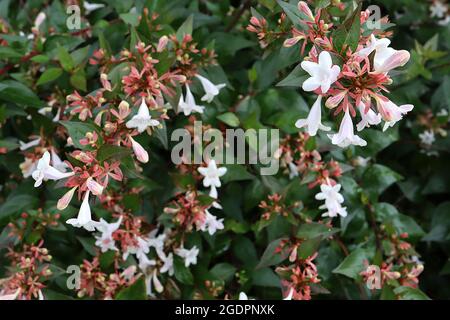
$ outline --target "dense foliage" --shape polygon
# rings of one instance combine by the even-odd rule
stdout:
[[[3,0],[0,5],[0,297],[6,299],[247,299],[449,299],[450,261],[450,139],[448,132],[450,101],[450,11],[446,0],[349,1],[343,0],[288,1],[130,0],[89,3],[85,1]],[[175,132],[194,133],[199,122],[202,131],[210,129],[224,137],[227,129],[279,129],[279,147],[270,156],[281,166],[276,174],[261,174],[265,163],[226,163],[207,158],[198,163],[174,161]],[[246,136],[247,148],[257,149],[252,135]],[[380,12],[379,20],[372,20],[369,8]],[[206,149],[214,143],[204,139],[198,143]]]

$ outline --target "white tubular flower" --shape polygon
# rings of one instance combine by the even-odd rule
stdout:
[[[359,56],[365,57],[370,55],[375,49],[376,52],[374,62],[376,66],[380,66],[384,60],[394,53],[395,49],[389,47],[391,41],[387,38],[377,39],[374,34],[371,34],[369,42],[366,47],[362,49],[357,52]]]
[[[87,14],[89,14],[91,12],[104,7],[105,6],[104,4],[96,3],[90,3],[86,1],[83,1],[83,6]]]
[[[138,259],[144,258],[143,259],[147,258],[146,256],[149,252],[149,245],[146,239],[144,239],[141,237],[136,237],[137,245],[135,246],[127,246],[127,248],[125,252],[124,252],[122,256],[123,260],[127,260],[128,256],[131,254],[135,254]]]
[[[91,177],[89,177],[86,182],[86,185],[89,190],[95,195],[97,195],[97,196],[102,194],[104,188],[101,184],[96,181]]]
[[[239,300],[249,300],[247,294],[244,292],[240,292],[239,295]]]
[[[434,1],[432,5],[430,7],[430,17],[444,18],[448,10],[448,8],[445,4],[440,1]]]
[[[408,51],[404,50],[398,50],[400,51],[396,51],[386,59],[385,59],[381,65],[375,68],[375,73],[387,73],[391,70],[395,69],[395,68],[403,66],[408,62],[410,58],[410,54]]]
[[[322,51],[319,56],[318,63],[313,62],[309,61],[302,61],[301,66],[311,77],[304,81],[302,87],[304,91],[314,91],[320,87],[323,94],[327,93],[331,86],[337,79],[340,72],[340,67],[336,65],[332,66],[332,61],[330,53],[326,51]]]
[[[154,259],[149,259],[145,253],[141,252],[135,256],[139,259],[139,268],[145,273],[149,267],[157,266],[156,265],[156,260]]]
[[[20,147],[18,148],[22,151],[23,151],[32,147],[36,146],[40,144],[41,138],[39,137],[38,139],[32,140],[27,143],[25,143],[21,141],[19,141]]]
[[[448,110],[444,109],[441,109],[436,115],[436,116],[441,117],[448,117],[449,115],[449,114]]]
[[[107,223],[102,217],[98,223],[97,228],[102,234],[99,236],[95,236],[96,240],[95,245],[101,248],[101,252],[105,252],[111,250],[117,251],[118,250],[112,237],[112,233],[116,231],[119,228],[122,221],[122,215],[117,222],[113,223]]]
[[[214,199],[217,199],[218,197],[218,193],[217,189],[213,184],[210,189],[209,196]],[[217,209],[222,209],[222,207],[217,201],[213,201],[212,206],[213,207]]]
[[[157,277],[157,272],[156,268],[153,272],[153,282],[156,292],[161,293],[163,292],[164,288],[161,283]]]
[[[149,233],[147,243],[149,247],[153,247],[159,255],[163,256],[164,254],[163,250],[164,248],[164,242],[166,239],[166,234],[163,233],[158,236],[156,236],[156,234],[158,230],[156,229]]]
[[[221,185],[220,177],[221,177],[226,174],[227,170],[228,169],[224,167],[218,168],[217,167],[215,160],[210,160],[207,167],[202,167],[198,168],[198,171],[204,176],[203,183],[204,187],[220,187]]]
[[[218,193],[216,188],[213,184],[213,187],[212,185],[209,193],[209,196],[215,199],[219,198],[218,197]]]
[[[419,133],[419,137],[420,139],[422,144],[427,146],[431,146],[435,141],[435,135],[433,131],[431,130],[427,130],[420,134]]]
[[[323,125],[321,122],[321,106],[322,96],[319,95],[316,100],[311,109],[306,119],[300,119],[296,121],[295,126],[300,129],[301,128],[306,127],[306,130],[310,136],[315,136],[318,130],[328,131],[332,129],[331,128]]]
[[[335,217],[339,215],[346,218],[347,214],[346,207],[342,207],[341,205],[344,201],[343,196],[339,192],[341,188],[341,184],[336,184],[335,186],[331,186],[327,184],[323,184],[320,186],[321,192],[315,195],[316,200],[325,200],[325,204],[319,207],[319,209],[325,209],[328,211],[321,215],[324,217]]]
[[[50,165],[50,154],[47,150],[38,162],[36,169],[32,174],[33,179],[36,180],[34,186],[39,187],[42,183],[43,180],[58,180],[62,179],[67,178],[74,175],[74,172],[63,173]]]
[[[200,81],[205,92],[205,94],[201,99],[201,101],[205,101],[209,103],[213,100],[216,95],[218,95],[220,90],[226,86],[226,84],[222,84],[214,85],[211,81],[204,77],[198,74],[194,77],[197,77]]]
[[[152,267],[155,267],[157,263],[155,259],[149,259],[145,254],[141,254],[137,256],[139,261],[139,267],[142,271],[142,272],[146,274],[145,278],[146,290],[147,295],[154,298],[154,294],[152,288],[155,287],[155,290],[159,293],[163,292],[163,288],[157,276],[157,269]],[[153,268],[153,271],[147,271],[151,268]]]
[[[294,290],[293,288],[290,288],[290,290],[288,294],[285,298],[282,299],[284,300],[292,300],[293,296]]]
[[[204,106],[198,105],[196,103],[193,95],[190,90],[189,86],[186,83],[186,101],[184,101],[183,94],[180,95],[180,98],[178,106],[179,110],[183,112],[185,116],[189,116],[191,113],[195,112],[199,113],[203,113],[204,109]]]
[[[63,161],[61,159],[57,154],[53,148],[51,150],[51,158],[52,166],[58,170],[62,172],[66,172],[69,168],[69,166]]]
[[[368,144],[365,140],[354,134],[354,129],[352,120],[348,108],[341,122],[338,134],[330,134],[328,135],[331,140],[333,144],[337,145],[340,147],[345,148],[350,145],[365,146]]]
[[[382,122],[381,121],[381,115],[376,113],[370,108],[369,109],[366,114],[365,110],[366,108],[364,104],[364,103],[361,102],[358,107],[361,116],[361,120],[357,125],[357,131],[361,131],[365,128],[370,126],[371,125],[377,125]]]
[[[374,68],[375,72],[385,73],[397,67],[402,66],[408,62],[410,55],[407,51],[403,50],[398,51],[394,49],[389,47],[391,42],[388,38],[377,39],[372,33],[369,43],[367,47],[358,51],[358,55],[365,57],[369,56],[375,50],[374,63]]]
[[[141,133],[144,132],[148,127],[157,126],[161,123],[157,120],[151,119],[151,118],[148,107],[145,102],[145,98],[142,98],[142,101],[138,110],[138,113],[131,118],[126,124],[127,129],[128,128],[136,128],[140,134]]]
[[[175,254],[176,254],[182,258],[183,258],[185,263],[185,267],[189,267],[189,265],[196,265],[197,263],[197,257],[199,253],[199,249],[195,246],[194,246],[190,249],[185,249],[182,245],[182,247],[175,249]]]
[[[38,30],[39,28],[46,18],[46,14],[43,12],[39,12],[39,13],[36,17],[35,21],[34,22],[34,29]]]
[[[299,173],[298,168],[293,161],[288,163],[289,173],[289,179],[293,180],[292,179],[299,176]]]
[[[207,210],[205,210],[206,212],[206,216],[204,224],[201,226],[200,230],[205,232],[207,231],[211,236],[215,234],[217,230],[221,230],[224,229],[223,220],[224,219],[217,219],[217,217],[213,215]]]
[[[126,281],[131,281],[131,280],[134,276],[136,272],[137,268],[135,265],[132,265],[128,267],[121,273],[122,278],[123,276]]]
[[[443,19],[438,21],[438,25],[442,26],[446,26],[449,25],[450,21],[450,16],[447,16]]]
[[[135,254],[138,259],[144,258],[143,259],[147,258],[146,256],[149,252],[149,246],[147,240],[142,238],[142,237],[137,236],[139,237],[135,237],[135,239],[137,243],[137,245],[133,246],[127,246],[126,250],[123,252],[122,257],[123,260],[127,260],[128,256],[131,254]]]
[[[45,106],[47,107],[43,107],[39,109],[38,108],[38,113],[44,116],[47,116],[49,113],[51,116],[52,111],[52,107],[50,106]]]
[[[14,293],[10,294],[4,294],[2,290],[2,292],[0,292],[0,301],[14,300],[18,299],[17,298],[20,293],[20,288],[18,288]]]
[[[105,252],[109,250],[115,251],[119,251],[118,250],[116,246],[116,243],[112,237],[111,236],[111,235],[106,234],[102,234],[99,236],[95,236],[96,242],[95,240],[95,245],[100,248],[101,253],[102,252]]]
[[[98,222],[92,220],[91,214],[91,210],[89,204],[89,195],[90,191],[86,191],[85,195],[80,208],[77,218],[67,219],[66,223],[71,225],[74,227],[87,229],[85,230],[89,231],[95,231],[96,227],[98,226]]]
[[[137,160],[141,162],[142,163],[147,163],[149,160],[149,156],[147,151],[136,141],[130,136],[129,137],[129,138],[132,144],[132,148],[134,153],[135,153]]]
[[[120,226],[123,219],[123,218],[121,215],[117,221],[113,223],[110,223],[106,222],[102,217],[98,223],[97,228],[101,233],[106,234],[111,234],[117,230]]]
[[[150,267],[156,266],[156,260],[154,259],[149,259],[146,254],[142,254],[144,253],[137,255],[137,257],[139,261],[139,268],[144,272]]]
[[[160,255],[158,254],[159,257],[163,263],[163,267],[162,265],[159,271],[161,272],[159,273],[165,273],[167,272],[169,276],[173,276],[174,272],[173,255],[173,253],[169,253],[167,256],[164,254]]]
[[[30,177],[35,170],[36,170],[38,161],[34,161],[30,158],[25,158],[25,161],[20,164],[19,166],[22,172],[24,178],[26,178]]]
[[[354,164],[357,166],[363,167],[367,167],[367,166],[371,159],[370,157],[365,158],[363,157],[359,156],[354,159]]]
[[[59,122],[61,115],[61,108],[58,108],[55,116],[52,120],[52,122]]]
[[[154,269],[152,273],[151,274],[146,276],[145,281],[147,290],[146,288],[146,291],[148,296],[153,297],[155,296],[152,289],[152,283],[157,293],[159,293],[163,292],[164,289],[161,283],[157,277],[157,269]]]
[[[386,101],[380,100],[382,99],[377,99],[378,107],[379,110],[385,123],[383,127],[383,131],[387,130],[389,127],[393,127],[396,123],[402,119],[404,114],[405,115],[415,107],[413,105],[409,104],[398,106],[390,100]]]

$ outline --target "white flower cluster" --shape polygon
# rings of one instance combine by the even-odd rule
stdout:
[[[331,85],[339,79],[341,72],[340,67],[333,64],[330,53],[326,51],[322,51],[318,57],[318,62],[306,61],[301,62],[301,66],[310,76],[302,85],[303,90],[309,92],[321,90],[306,119],[299,119],[295,124],[297,128],[305,128],[309,135],[315,136],[319,130],[330,132],[331,128],[322,124],[321,109],[322,98],[330,89]],[[392,126],[397,122],[402,119],[403,115],[412,110],[413,105],[406,105],[398,106],[388,99],[380,95],[375,95],[371,96],[376,100],[378,113],[375,112],[370,106],[370,101],[363,101],[363,99],[358,103],[357,108],[361,116],[361,120],[356,127],[358,131],[362,131],[364,128],[380,124],[383,119],[385,122],[383,131]],[[390,39],[377,39],[372,34],[370,40],[366,47],[355,53],[356,57],[368,57],[371,53],[375,52],[374,59],[374,63],[372,75],[385,75],[394,68],[402,66],[408,61],[410,56],[408,52],[404,50],[399,51],[389,47],[390,43]],[[343,148],[353,145],[362,146],[366,146],[367,142],[356,134],[355,135],[353,123],[348,106],[344,113],[339,129],[337,133],[328,135],[332,143]],[[343,90],[327,99],[326,107],[333,108],[339,105],[348,94],[348,90]]]
[[[199,249],[195,246],[190,249],[186,249],[183,245],[172,252],[165,252],[165,244],[168,239],[167,235],[170,230],[167,229],[162,233],[158,235],[158,229],[155,229],[145,237],[135,237],[136,246],[128,246],[122,256],[123,260],[127,260],[130,255],[134,255],[138,261],[139,268],[145,276],[146,289],[148,296],[155,297],[155,290],[157,294],[163,292],[164,288],[158,276],[167,273],[168,276],[173,276],[175,271],[174,268],[174,253],[182,258],[186,267],[197,264],[197,257],[199,253]],[[116,223],[107,223],[102,218],[96,227],[101,233],[95,236],[96,240],[96,245],[104,252],[111,250],[118,251],[112,235],[120,226],[122,219],[121,217]],[[152,258],[147,257],[152,247],[157,255]]]
[[[62,161],[52,148],[51,152],[45,151],[42,157],[35,163],[28,164],[23,176],[29,175],[30,171],[35,182],[34,186],[39,187],[43,181],[51,180],[55,181],[71,177],[76,173],[72,172],[66,172],[68,168],[68,165]],[[93,222],[89,202],[89,197],[91,193],[97,196],[102,194],[104,187],[90,176],[86,182],[87,190],[84,195],[82,203],[78,214],[76,218],[69,219],[65,222],[77,228],[83,228],[91,232],[96,230],[102,223],[94,221]],[[57,208],[60,210],[64,210],[70,202],[77,188],[76,186],[67,192],[57,203]],[[36,140],[26,144],[22,143],[21,148],[24,150],[29,147],[37,144]],[[23,171],[25,169],[22,163],[21,167]]]
[[[329,217],[333,218],[338,216],[345,217],[347,216],[347,212],[346,208],[341,205],[344,201],[343,196],[339,192],[341,188],[341,184],[337,184],[333,186],[327,184],[323,184],[320,186],[321,192],[315,195],[316,200],[323,200],[326,202],[318,208],[321,209],[326,209],[326,212],[321,215],[324,217]]]
[[[159,121],[151,118],[148,107],[144,98],[143,97],[140,106],[137,113],[130,120],[126,122],[126,127],[131,129],[132,128],[136,129],[139,134],[149,130],[150,128],[155,127],[160,125]],[[147,163],[149,159],[148,152],[134,139],[129,134],[128,138],[131,142],[132,148],[136,156],[137,160],[143,163]],[[119,105],[119,111],[122,107],[122,109],[128,110],[128,104],[126,101],[122,101],[121,105]]]
[[[422,148],[420,153],[423,153],[430,157],[433,156],[438,156],[439,154],[437,150],[432,150],[433,145],[436,141],[436,137],[434,131],[430,129],[431,130],[426,130],[419,134],[420,143]]]
[[[440,0],[433,0],[433,2],[430,7],[430,17],[433,18],[437,18],[438,22],[437,23],[442,26],[447,26],[450,22],[450,14],[448,4],[444,3]]]
[[[188,84],[186,84],[186,95],[185,97],[181,94],[178,105],[179,112],[183,112],[185,116],[189,116],[192,113],[203,113],[205,107],[201,105],[197,105],[197,104]],[[200,100],[208,103],[212,102],[215,96],[218,95],[220,90],[226,86],[225,84],[220,84],[216,85],[206,78],[198,74],[195,77],[200,80],[202,86],[206,94]]]
[[[221,187],[220,177],[226,174],[227,168],[224,167],[218,168],[215,160],[210,160],[207,167],[201,167],[197,170],[204,176],[203,181],[203,187],[210,187],[209,196],[217,200],[218,195],[217,188]],[[206,209],[206,218],[204,224],[199,228],[203,231],[207,231],[212,236],[216,231],[224,228],[223,219],[218,219]],[[223,209],[217,201],[212,202],[212,207],[219,209]]]

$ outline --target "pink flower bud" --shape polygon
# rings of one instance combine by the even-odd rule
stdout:
[[[172,79],[178,82],[182,83],[186,82],[187,79],[186,76],[182,75],[173,75]]]
[[[347,90],[344,90],[328,98],[325,104],[326,107],[330,109],[332,109],[338,106],[341,102],[347,93]]]
[[[159,40],[157,47],[157,52],[162,52],[164,50],[168,43],[168,37],[164,35],[165,36],[162,36]]]
[[[125,119],[129,114],[130,112],[129,103],[126,101],[121,101],[121,102],[118,107],[119,111],[119,115],[121,119]]]
[[[83,162],[84,163],[89,163],[93,161],[95,159],[92,156],[84,152],[80,151],[76,151],[73,153],[73,157],[78,160]]]
[[[261,27],[259,26],[261,26],[259,21],[258,18],[257,18],[253,16],[252,16],[250,20],[251,21],[249,22],[255,26]]]
[[[297,253],[298,247],[296,246],[295,245],[291,252],[289,256],[289,260],[290,262],[294,262],[297,258]]]
[[[95,195],[99,195],[102,194],[104,187],[100,184],[90,177],[89,177],[86,182],[86,185],[89,190]]]
[[[248,25],[246,29],[250,32],[258,33],[258,31],[254,26],[250,25]]]
[[[183,38],[183,43],[187,43],[191,42],[193,38],[192,39],[192,35],[188,34],[185,34]]]
[[[77,186],[71,189],[58,200],[57,205],[57,209],[60,210],[64,210],[69,204],[73,196],[75,191],[77,188]]]
[[[74,94],[69,94],[71,95],[67,95],[66,100],[69,102],[79,101],[81,100],[79,96],[80,95]]]
[[[133,150],[138,160],[139,161],[143,163],[147,163],[149,159],[149,157],[147,151],[137,142],[130,136],[129,135],[130,142],[131,140]]]
[[[296,36],[298,37],[289,38],[284,41],[283,46],[286,47],[290,47],[294,45],[301,40],[304,39],[304,36]]]
[[[303,1],[300,1],[298,4],[298,8],[300,12],[304,13],[311,21],[314,21],[314,16],[307,3]]]
[[[159,293],[163,292],[164,288],[161,283],[157,277],[157,270],[155,269],[153,273],[153,278],[152,278],[155,289],[155,290]]]
[[[37,16],[34,22],[34,27],[36,30],[39,29],[40,25],[43,23],[46,18],[46,14],[44,12],[40,12]]]
[[[98,124],[96,125],[101,126],[102,115],[105,113],[105,110],[103,110],[99,112],[96,116],[94,120],[95,124]]]
[[[131,265],[124,270],[121,275],[127,280],[130,281],[134,276],[136,272],[136,268],[137,269],[135,265]]]
[[[103,87],[108,91],[112,91],[111,85],[109,81],[108,82],[108,78],[107,74],[103,73],[100,76],[100,80],[102,84]]]

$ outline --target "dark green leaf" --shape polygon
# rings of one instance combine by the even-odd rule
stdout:
[[[62,69],[58,68],[49,68],[41,75],[36,84],[38,86],[55,80],[59,78],[62,75],[63,71]]]
[[[12,80],[5,80],[0,82],[0,100],[6,101],[19,104],[24,106],[37,107],[42,107],[43,103],[33,91],[23,84],[19,82]]]

